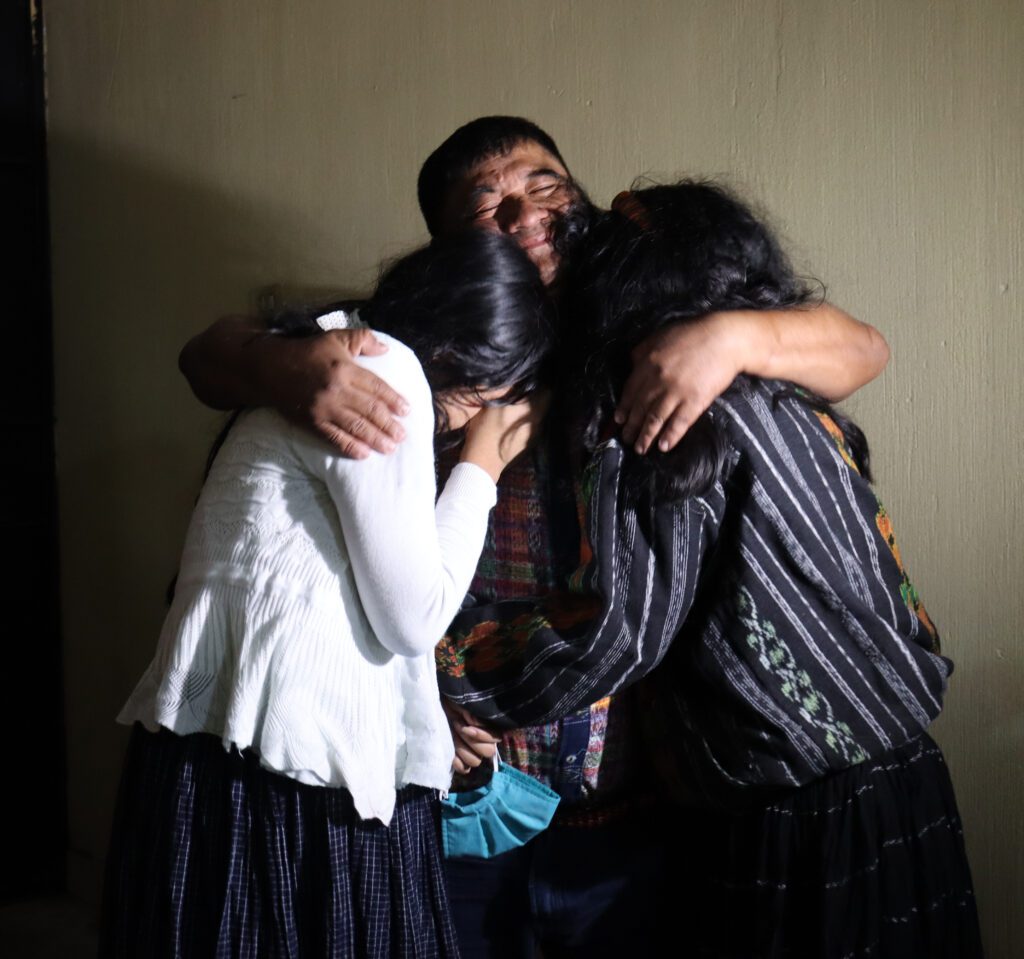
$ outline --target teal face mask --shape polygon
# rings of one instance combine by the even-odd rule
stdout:
[[[501,762],[496,757],[494,773],[489,783],[482,787],[464,792],[450,794],[441,800],[441,819],[443,850],[446,857],[470,856],[480,858],[490,858],[524,844],[548,826],[559,802],[558,794],[529,776]]]

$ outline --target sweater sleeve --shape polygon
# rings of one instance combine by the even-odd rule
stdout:
[[[370,624],[380,642],[396,655],[415,656],[429,651],[444,632],[465,597],[483,546],[489,512],[496,500],[496,486],[485,471],[469,463],[455,467],[435,506],[434,417],[430,391],[419,363],[409,349],[393,339],[383,337],[390,345],[386,355],[359,360],[409,400],[411,411],[403,422],[407,437],[392,454],[371,453],[367,460],[349,460],[333,455],[327,445],[305,442],[299,452],[307,467],[324,481],[336,508],[359,595]]]
[[[677,503],[654,503],[650,497],[630,490],[622,470],[625,453],[617,443],[611,443],[592,462],[584,475],[582,494],[588,513],[583,565],[571,579],[568,589],[538,600],[511,600],[462,611],[436,652],[441,692],[482,719],[505,728],[548,722],[608,696],[647,674],[661,661],[695,600],[700,570],[720,528],[724,503],[722,486],[715,486],[707,495]]]

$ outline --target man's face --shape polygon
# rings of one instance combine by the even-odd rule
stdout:
[[[550,284],[557,273],[559,258],[552,244],[553,228],[560,217],[568,210],[576,196],[576,190],[564,166],[535,141],[522,141],[506,154],[485,159],[472,168],[463,179],[452,187],[445,204],[443,226],[444,232],[449,233],[471,226],[503,233],[512,237],[536,265],[545,284]]]

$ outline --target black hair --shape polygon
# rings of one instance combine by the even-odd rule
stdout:
[[[553,338],[553,306],[536,267],[514,241],[504,235],[475,230],[440,239],[398,259],[385,269],[370,300],[343,300],[315,306],[291,306],[264,317],[269,335],[303,338],[324,334],[318,318],[336,310],[358,311],[360,322],[401,341],[412,350],[421,364],[433,396],[439,432],[446,431],[445,413],[437,400],[448,392],[482,393],[507,387],[500,403],[516,402],[545,382],[547,357]],[[242,411],[231,412],[207,453],[204,482],[218,453]],[[168,605],[173,599],[177,575],[165,591]],[[439,445],[453,444],[458,435],[450,434]]]
[[[429,155],[420,170],[417,183],[417,195],[422,214],[431,235],[436,236],[443,232],[443,209],[451,187],[483,160],[507,154],[520,143],[532,141],[538,144],[569,170],[552,137],[534,123],[521,117],[507,116],[488,116],[475,119],[460,127]]]
[[[514,241],[504,235],[478,230],[441,238],[398,259],[384,270],[369,301],[346,301],[283,311],[271,318],[267,330],[275,335],[304,336],[321,334],[318,318],[337,309],[358,309],[360,323],[400,340],[416,354],[435,399],[435,409],[443,427],[443,412],[436,400],[450,392],[482,393],[501,388],[508,389],[501,403],[517,402],[539,386],[544,375],[544,362],[551,344],[553,308],[536,267]]]
[[[658,185],[635,190],[624,209],[593,216],[566,272],[567,338],[578,353],[560,358],[574,371],[568,393],[569,414],[581,430],[585,448],[593,449],[617,404],[631,367],[631,349],[662,326],[696,319],[713,312],[735,309],[765,310],[796,307],[822,300],[822,287],[797,275],[771,230],[750,209],[723,187],[708,181],[685,180],[674,185]],[[727,452],[724,435],[705,411],[674,450],[629,456],[627,468],[638,482],[652,484],[658,495],[679,498],[707,491],[720,474]],[[859,470],[870,479],[868,449],[864,435],[853,422],[831,409],[826,400],[804,390],[788,389],[777,394],[776,401],[791,395],[831,417],[842,431]]]
[[[477,229],[439,239],[392,262],[382,274],[370,300],[343,300],[317,305],[290,306],[264,317],[268,335],[302,338],[325,334],[317,320],[336,310],[357,311],[361,324],[395,337],[411,349],[420,362],[434,398],[440,433],[446,429],[444,411],[437,400],[452,391],[476,394],[506,388],[501,404],[517,402],[542,384],[546,376],[548,354],[553,341],[553,306],[536,266],[510,237]],[[232,413],[214,442],[207,457],[206,476],[239,411]]]

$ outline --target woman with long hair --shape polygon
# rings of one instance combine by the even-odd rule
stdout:
[[[510,406],[536,387],[549,340],[548,298],[535,268],[513,242],[502,236],[474,233],[433,244],[396,262],[358,313],[389,348],[364,363],[410,401],[405,440],[393,454],[356,461],[341,458],[324,442],[270,409],[245,410],[234,420],[214,457],[190,524],[172,600],[153,661],[118,718],[133,726],[108,866],[101,953],[106,956],[190,956],[443,957],[457,954],[447,906],[437,838],[437,792],[448,787],[454,748],[437,692],[431,649],[460,605],[476,568],[500,471],[526,444],[525,408]],[[292,312],[277,318],[268,335],[319,335],[352,315],[332,310]],[[458,462],[435,504],[435,434],[466,427]]]
[[[665,879],[665,902],[652,903],[686,955],[723,957],[979,956],[981,947],[959,816],[942,755],[925,730],[938,714],[952,665],[939,651],[938,635],[904,569],[889,517],[871,489],[867,445],[860,430],[821,399],[787,383],[740,376],[673,452],[639,456],[616,440],[613,416],[626,378],[631,348],[662,326],[722,310],[798,307],[813,300],[815,288],[796,275],[771,231],[744,205],[714,183],[686,182],[628,193],[590,224],[566,280],[570,317],[585,317],[588,339],[576,339],[563,361],[575,370],[558,400],[578,464],[577,490],[584,518],[580,567],[564,592],[544,601],[497,604],[460,613],[439,653],[442,692],[485,721],[504,727],[548,720],[612,693],[650,672],[640,692],[654,765],[663,773],[677,801],[664,820],[665,838],[677,850],[677,869]]]

